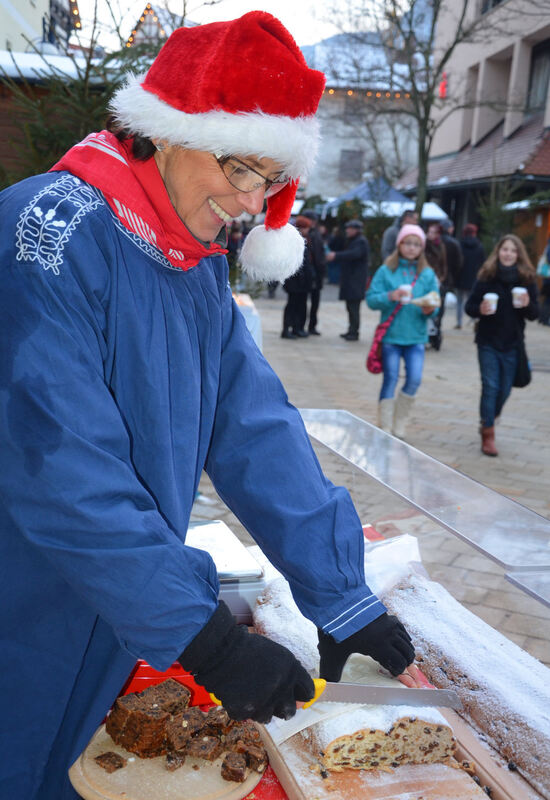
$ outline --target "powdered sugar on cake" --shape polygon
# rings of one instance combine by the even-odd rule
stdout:
[[[319,722],[315,727],[316,737],[322,746],[326,746],[335,739],[366,728],[379,730],[383,732],[389,731],[398,720],[404,718],[418,719],[435,724],[448,727],[448,723],[445,719],[436,709],[427,707],[366,705],[359,706],[345,714]]]

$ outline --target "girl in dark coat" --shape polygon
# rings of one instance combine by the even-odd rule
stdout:
[[[462,326],[464,304],[475,282],[477,274],[482,265],[485,260],[485,252],[482,244],[477,235],[477,227],[474,223],[469,223],[463,227],[462,237],[459,243],[463,254],[463,264],[456,281],[455,290],[457,299],[456,310],[456,326],[459,330]]]
[[[477,345],[482,385],[480,405],[482,452],[489,456],[497,456],[494,426],[511,391],[516,371],[519,346],[523,338],[526,319],[533,320],[538,317],[537,289],[535,279],[536,274],[521,240],[512,233],[501,238],[479,272],[471,294],[466,303],[465,310],[469,316],[479,319],[475,340]],[[525,287],[527,291],[522,298],[513,302],[512,291],[513,287]],[[497,310],[493,311],[490,299],[486,298],[487,292],[498,295]]]

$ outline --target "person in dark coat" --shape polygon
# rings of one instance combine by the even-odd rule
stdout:
[[[456,311],[456,328],[459,329],[462,327],[464,304],[475,282],[477,274],[485,260],[485,252],[482,244],[477,235],[478,227],[472,223],[467,223],[462,230],[462,237],[459,242],[463,257],[463,263],[455,285],[455,293],[457,298]]]
[[[440,222],[431,222],[427,228],[427,237],[425,250],[427,261],[436,274],[439,284],[439,290],[441,297],[441,303],[438,315],[433,321],[434,329],[433,333],[429,333],[429,342],[433,349],[439,350],[442,342],[441,324],[444,311],[444,303],[448,285],[448,272],[446,250],[442,238],[442,230]]]
[[[441,238],[446,253],[447,271],[447,290],[455,291],[462,267],[463,263],[463,257],[459,242],[454,236],[454,224],[451,220],[447,219],[441,222],[441,227],[442,231]],[[443,307],[440,317],[440,321],[445,311]]]
[[[314,279],[314,272],[311,254],[307,239],[309,227],[309,220],[301,221],[299,217],[296,222],[296,227],[305,240],[304,256],[302,265],[298,271],[285,280],[282,288],[287,292],[288,298],[283,313],[283,329],[280,338],[289,339],[307,338],[308,334],[304,329],[303,325],[306,315],[307,300],[308,294],[312,287]]]
[[[370,252],[368,242],[363,233],[363,223],[359,220],[352,220],[345,224],[346,243],[345,249],[327,254],[327,261],[337,261],[341,268],[340,287],[339,299],[346,302],[349,324],[347,332],[340,335],[347,341],[357,341],[359,337],[360,317],[360,305],[365,295]]]
[[[324,241],[317,227],[318,215],[314,211],[306,209],[297,216],[296,223],[297,228],[305,231],[306,245],[308,249],[313,271],[311,287],[308,294],[310,301],[308,335],[321,335],[317,328],[320,300],[326,269],[326,258]],[[300,321],[300,330],[305,331],[307,316],[307,297],[306,306],[303,310],[303,314]]]
[[[535,320],[538,316],[538,306],[536,272],[519,237],[508,234],[501,238],[480,270],[475,284],[465,306],[466,313],[478,321],[475,341],[477,345],[482,387],[480,402],[480,421],[481,449],[484,454],[493,457],[499,455],[495,443],[495,420],[499,417],[512,388],[517,367],[519,350],[524,334],[525,320]],[[512,290],[516,287],[522,287],[527,290],[517,301],[513,300]],[[485,296],[493,292],[498,298],[495,311],[490,299]]]

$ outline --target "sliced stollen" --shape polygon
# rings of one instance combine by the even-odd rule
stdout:
[[[326,770],[339,771],[346,769],[373,769],[383,767],[397,767],[403,764],[447,763],[453,755],[455,739],[448,723],[436,709],[424,707],[394,706],[360,706],[356,710],[331,719],[325,720],[304,731],[304,735],[312,752],[319,755]]]

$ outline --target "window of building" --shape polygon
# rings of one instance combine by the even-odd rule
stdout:
[[[499,5],[504,0],[482,0],[481,13],[484,14],[491,10],[493,8]]]
[[[339,168],[339,180],[360,180],[363,172],[363,165],[364,153],[360,150],[341,150]]]
[[[550,78],[550,39],[549,39],[535,46],[532,51],[528,96],[527,101],[527,112],[532,114],[544,111],[547,97]]]

